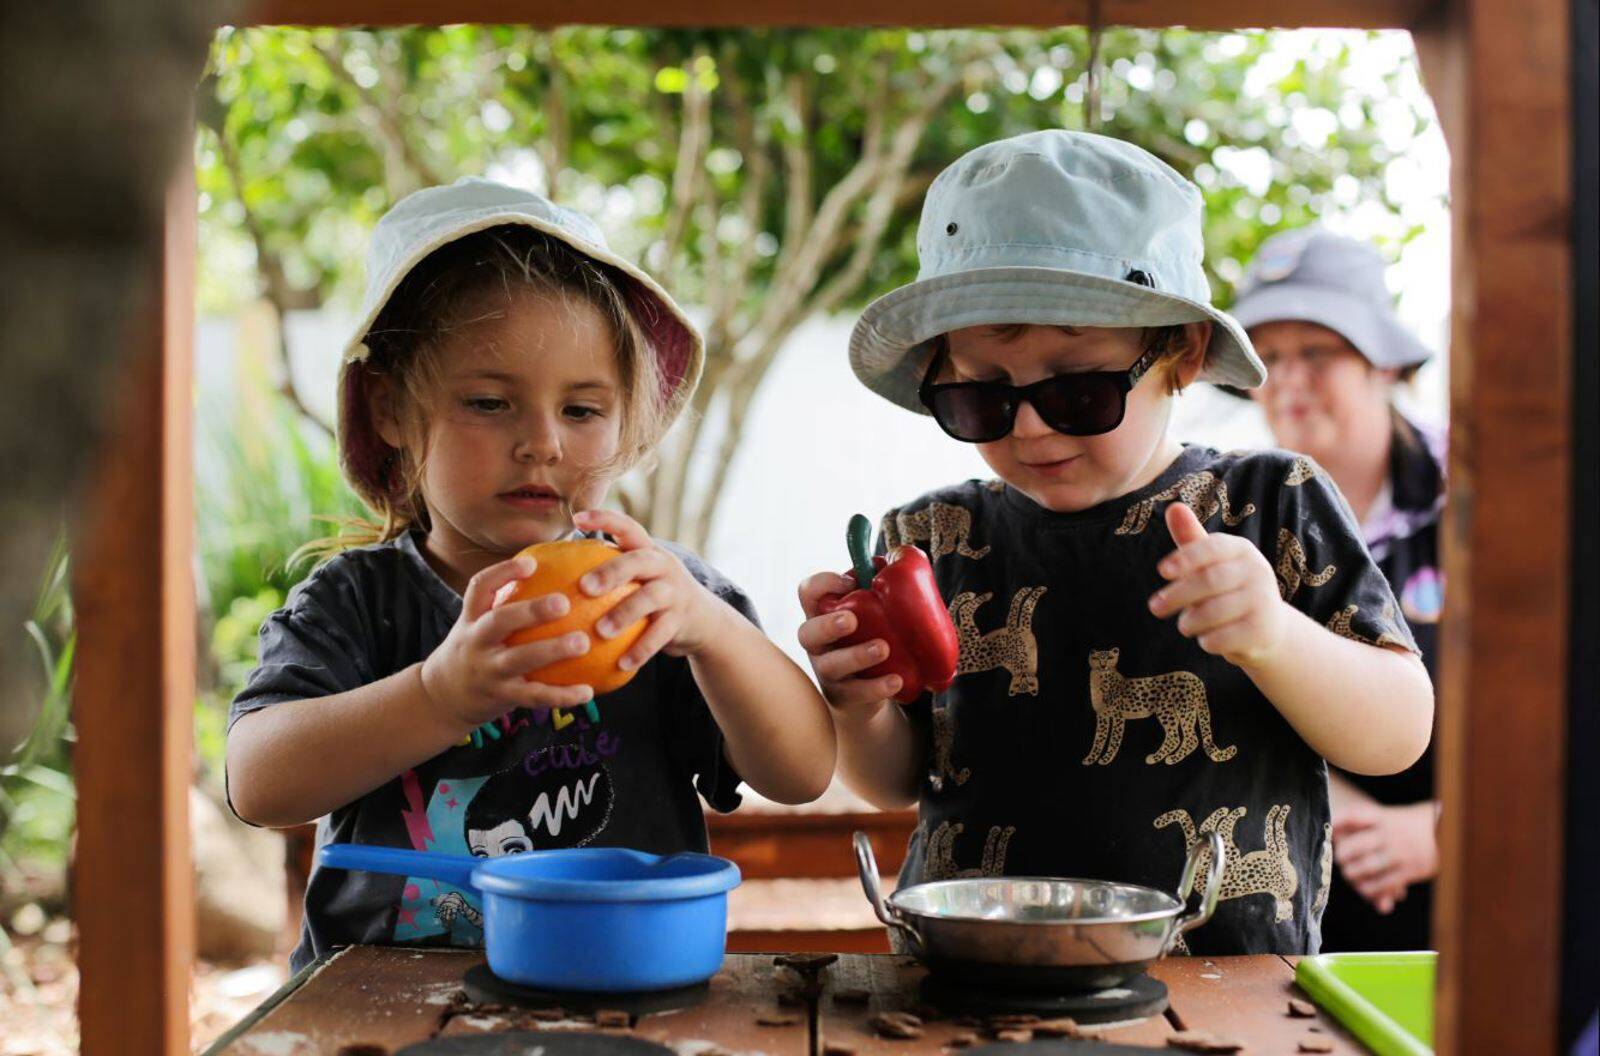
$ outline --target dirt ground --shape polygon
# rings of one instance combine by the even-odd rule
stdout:
[[[0,933],[0,1056],[70,1056],[79,1052],[76,1013],[78,974],[74,960],[75,936],[71,922],[64,918],[31,920],[25,915]],[[286,979],[286,961],[279,959],[239,964],[197,963],[191,994],[191,1034],[193,1051],[197,1054],[273,992]]]

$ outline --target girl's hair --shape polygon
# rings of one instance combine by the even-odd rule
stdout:
[[[661,376],[653,350],[628,305],[626,275],[571,248],[567,243],[523,224],[485,228],[444,245],[420,261],[396,287],[364,337],[368,358],[347,368],[368,372],[367,393],[386,392],[390,411],[401,431],[401,444],[386,457],[381,480],[358,489],[375,517],[343,520],[334,536],[306,544],[294,556],[325,560],[348,548],[386,542],[416,527],[429,528],[428,511],[420,487],[427,451],[429,415],[444,372],[443,349],[448,338],[459,329],[505,310],[517,296],[532,294],[594,308],[608,327],[615,347],[622,399],[620,444],[616,457],[589,470],[591,476],[610,476],[647,461],[670,423]]]

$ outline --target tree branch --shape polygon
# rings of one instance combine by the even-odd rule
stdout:
[[[397,91],[379,92],[362,86],[345,66],[341,52],[333,45],[313,38],[313,47],[323,58],[332,73],[353,89],[365,108],[376,116],[375,123],[391,159],[401,163],[409,180],[408,190],[423,186],[444,184],[450,181],[425,155],[413,141],[392,102],[400,95]],[[380,71],[380,84],[386,79]]]
[[[760,318],[752,330],[762,334],[763,346],[770,345],[772,336],[784,330],[786,321],[792,319],[814,286],[823,265],[832,254],[849,212],[877,178],[881,162],[882,134],[890,101],[886,92],[877,92],[868,111],[866,134],[861,156],[857,162],[825,196],[804,236],[801,246],[776,273]]]
[[[705,53],[704,49],[697,49],[687,66],[688,75],[682,102],[679,140],[669,204],[670,212],[663,238],[661,265],[663,271],[670,271],[675,264],[690,226],[691,215],[699,196],[699,182],[705,178],[704,163],[710,140],[710,98],[700,84],[696,69]]]
[[[546,173],[547,191],[552,202],[557,199],[557,178],[567,166],[570,153],[570,116],[567,104],[567,76],[557,57],[553,42],[546,34],[545,41],[546,62],[550,78],[542,103],[542,108],[545,121],[545,135],[540,139],[539,152]]]
[[[769,135],[765,125],[758,125],[743,83],[739,78],[729,78],[727,98],[732,112],[735,141],[742,158],[744,171],[738,213],[744,237],[711,290],[711,316],[706,335],[708,348],[726,348],[736,340],[733,334],[734,320],[749,288],[761,232],[766,191],[773,169],[768,151]]]
[[[711,479],[701,497],[689,544],[703,547],[714,525],[714,516],[751,408],[763,380],[792,331],[812,312],[831,310],[859,286],[874,259],[893,213],[907,202],[909,166],[922,137],[935,115],[964,80],[965,71],[959,69],[925,91],[923,105],[897,125],[885,153],[881,134],[887,123],[887,91],[874,92],[874,101],[882,101],[869,112],[868,138],[861,162],[826,197],[804,247],[797,255],[789,281],[799,288],[805,266],[815,258],[817,271],[829,259],[843,229],[843,215],[859,196],[859,187],[840,195],[846,185],[862,185],[875,180],[862,225],[854,233],[854,251],[844,270],[812,297],[805,296],[817,279],[812,270],[797,299],[781,312],[766,312],[759,327],[761,338],[756,354],[734,364],[726,386],[728,402],[725,429],[713,461]]]
[[[659,494],[670,496],[671,517],[662,521],[664,529],[670,531],[670,537],[698,549],[702,544],[685,537],[684,512],[688,488],[688,480],[694,468],[707,423],[712,419],[713,406],[726,378],[735,366],[734,349],[725,347],[714,354],[708,346],[707,359],[701,381],[679,427],[679,440],[670,463],[664,458],[658,476],[667,478],[659,481]],[[700,520],[703,503],[696,503],[696,521]]]
[[[853,240],[854,248],[851,258],[844,268],[819,290],[801,312],[800,319],[814,313],[830,313],[860,286],[880,248],[884,234],[902,199],[902,188],[914,153],[933,117],[954,91],[958,82],[951,80],[939,88],[924,106],[897,126],[877,184],[866,204],[864,222]]]
[[[742,436],[746,417],[764,375],[740,371],[730,385],[728,393],[729,410],[726,417],[725,430],[712,466],[712,477],[701,497],[689,535],[690,545],[698,552],[702,552],[709,538],[719,500],[731,470],[732,462]]]
[[[776,270],[782,273],[800,246],[804,232],[810,224],[813,192],[813,161],[810,149],[810,112],[805,80],[799,73],[791,73],[784,78],[784,133],[782,140],[785,187],[785,208],[783,238]]]
[[[197,112],[216,137],[219,153],[243,213],[244,225],[255,249],[258,273],[262,280],[262,294],[276,314],[277,346],[280,375],[278,391],[303,418],[331,437],[335,436],[333,426],[312,412],[301,396],[295,383],[287,342],[286,323],[288,311],[314,309],[321,306],[321,299],[315,290],[299,290],[289,283],[281,256],[271,247],[259,218],[247,200],[241,161],[235,146],[224,133],[220,115],[203,106]]]

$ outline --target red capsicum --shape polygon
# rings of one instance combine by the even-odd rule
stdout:
[[[909,544],[893,548],[884,556],[868,556],[872,530],[870,520],[859,514],[853,517],[846,536],[854,568],[844,575],[854,577],[858,589],[845,594],[831,594],[821,598],[820,612],[849,611],[855,614],[858,627],[839,643],[840,648],[881,638],[889,648],[888,658],[856,677],[871,679],[897,674],[903,686],[893,697],[902,704],[912,703],[927,690],[943,690],[953,682],[958,665],[959,638],[938,589],[929,557],[919,548]]]

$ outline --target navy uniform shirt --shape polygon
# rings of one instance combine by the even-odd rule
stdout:
[[[1396,594],[1431,676],[1437,677],[1437,627],[1442,610],[1444,586],[1439,551],[1439,521],[1445,501],[1444,472],[1445,436],[1397,415],[1390,456],[1389,501],[1362,524],[1366,542]],[[1324,924],[1325,951],[1412,950],[1431,949],[1432,881],[1414,883],[1390,914],[1381,914],[1336,872]],[[1343,778],[1384,805],[1405,805],[1434,800],[1434,753],[1431,745],[1418,762],[1400,774],[1380,776],[1345,774]]]

